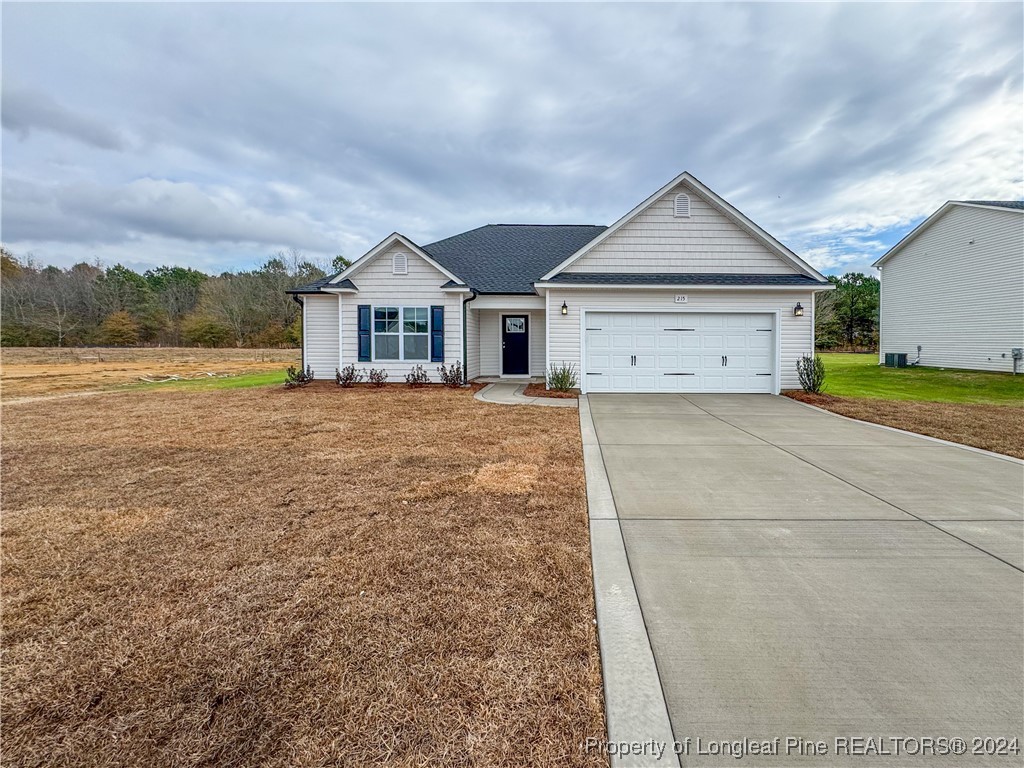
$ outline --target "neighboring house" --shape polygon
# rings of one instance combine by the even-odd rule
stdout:
[[[886,353],[907,353],[909,362],[916,361],[920,347],[920,366],[1013,372],[1013,348],[1024,348],[1024,201],[949,201],[914,229],[874,264],[881,272],[880,322],[880,362]],[[1018,371],[1024,371],[1024,364],[1018,362]]]
[[[796,360],[814,350],[814,292],[831,288],[822,275],[688,173],[683,173],[609,227],[572,225],[489,225],[422,246],[395,232],[339,274],[293,291],[303,304],[304,360],[318,378],[330,378],[341,365],[383,369],[399,382],[414,365],[422,364],[435,380],[439,363],[463,362],[468,377],[543,377],[551,364],[576,366],[583,392],[774,392],[797,387]]]

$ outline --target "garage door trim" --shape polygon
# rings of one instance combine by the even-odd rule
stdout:
[[[587,318],[588,313],[611,313],[630,314],[645,313],[670,314],[770,315],[774,318],[773,325],[774,342],[773,349],[774,356],[773,365],[773,379],[772,394],[779,395],[781,390],[781,310],[777,308],[734,308],[692,307],[682,308],[645,306],[647,307],[581,307],[580,324],[580,390],[582,394],[587,394],[586,349],[586,332],[588,323]]]

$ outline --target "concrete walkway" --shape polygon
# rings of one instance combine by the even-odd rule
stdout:
[[[895,738],[950,738],[1024,738],[1020,715],[1024,709],[1024,463],[842,418],[768,395],[591,395],[588,401],[600,450],[584,454],[588,472],[599,460],[607,475],[631,573],[673,731],[684,765],[1020,765],[1021,756],[893,755],[872,759],[837,747],[836,739],[873,736],[892,752]],[[780,738],[779,753],[746,758],[698,753],[697,738],[704,744]],[[621,651],[605,646],[606,627],[600,627],[606,686],[623,662]],[[607,690],[611,739],[624,732],[615,730],[616,691]],[[599,588],[598,624],[615,615],[602,610]],[[594,538],[595,580],[602,543]],[[807,748],[785,749],[788,737]]]
[[[538,397],[530,397],[523,395],[528,384],[516,383],[491,383],[473,395],[476,399],[486,402],[507,405],[533,405],[569,408],[578,408],[577,399]]]

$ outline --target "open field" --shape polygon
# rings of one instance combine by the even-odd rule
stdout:
[[[1024,376],[969,371],[919,368],[891,369],[877,366],[877,355],[823,354],[827,372],[824,392],[817,396],[798,391],[786,393],[795,398],[846,416],[911,431],[1024,459]]]
[[[124,388],[129,385],[137,385],[141,376],[187,375],[203,371],[235,375],[259,373],[272,374],[283,382],[283,370],[290,365],[298,365],[302,353],[296,349],[123,348],[61,348],[3,348],[0,352],[0,381],[4,400],[81,392]]]
[[[820,355],[825,363],[827,373],[824,392],[841,397],[864,397],[877,399],[1024,406],[1024,375],[960,370],[916,367],[890,368],[879,366],[877,354],[824,353]]]
[[[468,390],[352,389],[316,384],[295,392],[276,387],[207,392],[181,388],[62,400],[58,419],[50,402],[35,402],[5,407],[3,425],[3,763],[10,765],[394,765],[599,765],[601,756],[581,753],[580,742],[604,732],[580,441],[575,410],[499,407],[475,401]]]

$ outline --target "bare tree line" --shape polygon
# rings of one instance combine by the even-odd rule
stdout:
[[[0,260],[0,341],[6,346],[134,345],[138,344],[273,347],[301,345],[301,320],[299,308],[284,291],[320,278],[348,262],[338,256],[330,266],[307,258],[299,251],[278,252],[257,269],[211,275],[185,267],[163,266],[140,273],[118,264],[110,267],[82,262],[66,269],[37,264],[30,254],[20,259],[3,247]]]

